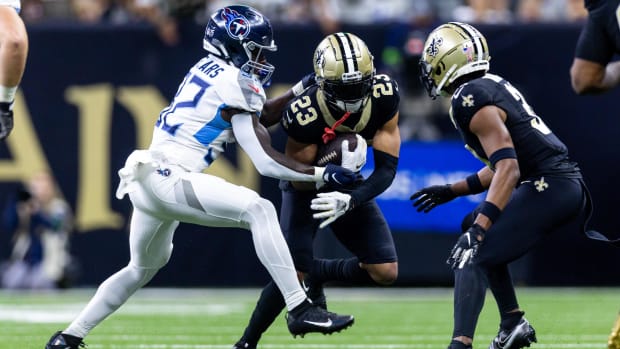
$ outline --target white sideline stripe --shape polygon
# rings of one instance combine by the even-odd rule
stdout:
[[[0,321],[9,321],[31,323],[62,323],[72,321],[87,303],[74,304],[54,305],[42,305],[38,306],[26,305],[0,305]],[[115,313],[118,314],[145,315],[152,314],[183,314],[187,315],[196,314],[216,316],[228,315],[241,312],[245,310],[242,305],[223,304],[126,304]]]

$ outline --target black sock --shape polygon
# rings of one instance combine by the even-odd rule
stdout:
[[[362,269],[359,265],[360,262],[358,258],[354,257],[347,259],[315,259],[313,262],[313,266],[312,275],[317,281],[322,283],[332,281],[342,281],[357,285],[372,285],[376,284],[366,270]]]
[[[453,339],[450,344],[448,348],[449,349],[471,349],[472,347],[472,345],[467,345],[460,341],[456,340]]]
[[[504,330],[510,330],[514,328],[519,322],[525,313],[522,311],[517,311],[515,312],[501,313],[501,317],[500,328]]]
[[[509,269],[507,265],[499,265],[487,270],[487,276],[489,284],[489,287],[492,292],[497,304],[501,319],[500,328],[504,330],[510,330],[516,326],[524,313],[520,311],[514,312],[514,310],[519,308],[514,287]]]
[[[514,287],[509,269],[507,265],[500,265],[487,269],[487,277],[490,289],[496,301],[500,314],[504,314],[519,308]]]
[[[324,292],[323,284],[310,274],[307,274],[303,282],[305,287],[306,294],[314,304],[326,309],[326,298]]]
[[[486,293],[486,280],[481,269],[475,265],[467,265],[461,269],[454,269],[455,282],[454,291],[454,323],[453,338],[461,336],[465,336],[473,339],[473,338],[479,315],[483,307]]]
[[[263,290],[252,314],[248,325],[245,330],[241,340],[247,343],[251,346],[256,346],[262,335],[274,321],[283,309],[285,308],[286,304],[282,295],[273,281],[271,281]]]

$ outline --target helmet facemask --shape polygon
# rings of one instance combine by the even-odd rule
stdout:
[[[350,33],[339,32],[328,36],[321,41],[315,50],[314,59],[314,68],[318,85],[324,94],[327,102],[341,111],[352,113],[360,112],[366,105],[369,100],[375,72],[373,62],[373,58],[365,43],[358,37]]]
[[[374,74],[364,77],[362,76],[361,72],[357,71],[352,73],[344,73],[341,80],[329,80],[323,79],[318,82],[326,96],[328,102],[339,109],[346,112],[355,113],[363,109],[367,102],[372,88],[372,82]]]
[[[242,45],[245,52],[248,58],[246,62],[241,65],[240,70],[257,76],[263,85],[268,84],[275,69],[273,65],[267,62],[264,51],[269,51],[273,52],[277,50],[277,47],[272,42],[270,46],[261,45],[251,41],[252,42],[247,42]]]

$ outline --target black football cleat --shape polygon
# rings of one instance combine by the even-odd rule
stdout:
[[[518,324],[510,331],[501,329],[497,335],[490,344],[489,349],[518,349],[530,346],[531,343],[537,342],[535,330],[523,316]]]
[[[239,341],[233,345],[232,349],[256,349],[256,346],[250,346],[248,343],[241,340]]]
[[[1,110],[0,108],[0,140],[6,139],[13,128],[13,111],[11,110]]]
[[[326,311],[325,309],[313,304],[306,300],[300,305],[291,311],[287,313],[287,320],[288,328],[293,337],[299,335],[302,337],[308,333],[314,333],[331,334],[335,332],[339,332],[344,329],[351,326],[354,322],[353,316],[349,315],[340,315]]]
[[[86,346],[82,339],[82,338],[66,334],[63,334],[60,330],[52,336],[46,345],[44,349],[74,349],[85,348]]]

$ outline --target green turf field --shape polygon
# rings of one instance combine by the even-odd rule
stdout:
[[[246,324],[259,293],[258,289],[147,289],[140,291],[117,312],[92,331],[86,342],[90,348],[172,349],[199,348],[207,349],[228,348],[237,340]],[[298,337],[294,339],[287,332],[283,313],[264,336],[259,348],[335,349],[339,348],[370,349],[447,348],[452,328],[452,289],[417,289],[397,288],[375,289],[331,289],[327,291],[330,310],[337,312],[354,314],[357,322],[346,331],[330,336],[311,334],[302,339]],[[518,294],[526,315],[537,331],[539,341],[531,348],[551,348],[604,349],[609,331],[620,307],[620,289],[602,288],[519,288]],[[42,349],[53,332],[66,326],[90,297],[95,290],[82,289],[58,293],[16,293],[0,292],[0,348]],[[498,324],[497,311],[490,293],[479,322],[474,347],[486,348],[496,333]]]

